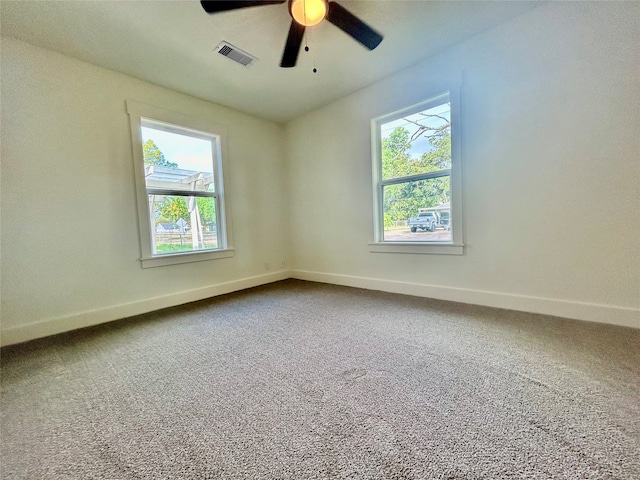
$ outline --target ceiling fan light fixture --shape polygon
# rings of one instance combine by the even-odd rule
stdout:
[[[289,8],[291,15],[296,22],[304,26],[312,26],[318,24],[326,17],[328,8],[326,0],[290,0]]]

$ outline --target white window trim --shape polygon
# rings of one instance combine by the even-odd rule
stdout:
[[[225,192],[225,183],[224,179],[227,168],[226,127],[205,120],[127,99],[126,103],[130,121],[135,177],[136,195],[140,241],[141,256],[140,260],[142,268],[154,267],[202,261],[232,257],[234,253],[229,202]],[[150,216],[145,177],[141,128],[143,121],[157,121],[164,124],[175,125],[178,130],[193,130],[194,134],[201,133],[204,138],[211,138],[212,134],[219,139],[218,143],[219,152],[214,157],[214,175],[221,180],[216,185],[220,208],[218,212],[218,237],[221,247],[219,249],[156,255],[153,254],[151,243]]]
[[[462,167],[460,121],[460,85],[458,84],[428,96],[428,100],[399,109],[393,112],[376,117],[371,120],[373,205],[373,213],[374,241],[368,244],[370,253],[432,254],[445,254],[460,255],[464,254],[462,202]],[[452,238],[450,242],[392,242],[383,240],[383,221],[382,174],[380,126],[401,116],[419,112],[440,104],[445,96],[449,97],[451,121],[451,149],[452,163],[450,179],[451,191],[451,228]]]

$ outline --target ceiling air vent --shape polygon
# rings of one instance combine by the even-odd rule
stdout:
[[[246,67],[250,66],[258,60],[257,58],[247,53],[228,43],[223,41],[215,49],[216,52]]]

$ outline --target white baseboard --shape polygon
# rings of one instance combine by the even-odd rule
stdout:
[[[469,289],[422,284],[353,276],[298,270],[290,271],[292,278],[311,281],[417,296],[493,307],[562,317],[600,323],[604,323],[636,328],[640,328],[640,309],[565,300],[559,300],[546,298]]]
[[[164,308],[183,304],[291,278],[389,292],[521,311],[636,328],[640,328],[640,309],[615,306],[502,293],[388,280],[299,270],[288,271],[284,270],[263,275],[255,276],[168,295],[79,313],[2,330],[0,337],[0,345],[5,346],[137,315]]]
[[[290,271],[283,270],[271,273],[237,280],[177,293],[79,313],[2,330],[0,337],[0,344],[4,346],[23,342],[85,327],[125,318],[169,307],[183,304],[254,287],[290,278]]]

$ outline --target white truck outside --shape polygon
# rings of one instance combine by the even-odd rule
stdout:
[[[418,229],[426,231],[434,232],[439,225],[440,224],[440,220],[436,212],[420,212],[418,217],[412,218],[409,219],[409,225],[411,232],[415,233]]]

